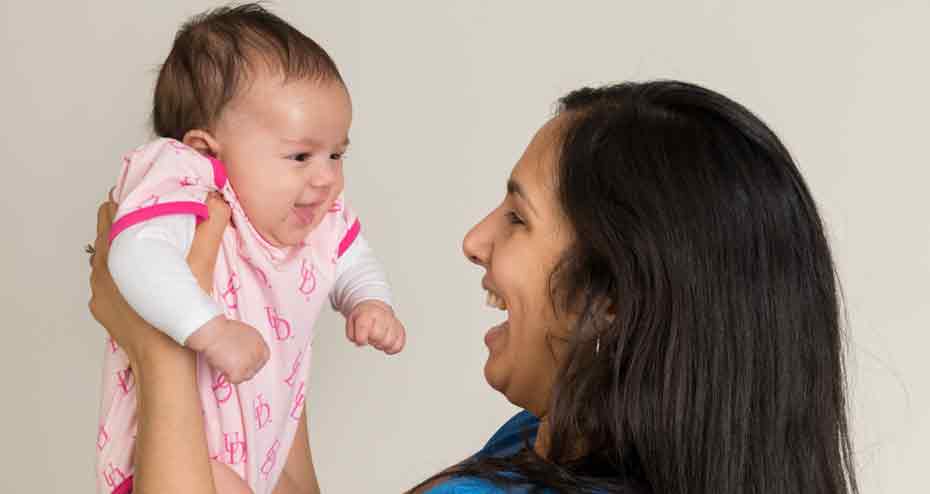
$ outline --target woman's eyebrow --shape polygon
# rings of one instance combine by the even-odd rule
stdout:
[[[534,206],[526,194],[523,186],[516,180],[516,179],[512,178],[507,181],[507,191],[508,195],[513,195],[519,197],[522,201],[526,203],[534,214],[538,216],[538,213]]]

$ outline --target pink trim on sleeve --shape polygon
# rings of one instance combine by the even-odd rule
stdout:
[[[133,476],[129,476],[114,489],[110,494],[131,494],[133,491]]]
[[[198,217],[198,221],[209,217],[207,206],[203,203],[192,201],[180,201],[163,203],[130,212],[123,216],[112,225],[109,237],[109,244],[114,240],[119,233],[138,223],[162,216],[176,214],[192,214]]]
[[[227,181],[227,176],[224,164],[219,160],[209,155],[208,158],[211,163],[213,167],[214,177],[214,183],[218,189],[223,189]]]
[[[339,244],[338,250],[337,257],[341,257],[345,253],[355,240],[360,232],[360,222],[357,218],[355,221]]]

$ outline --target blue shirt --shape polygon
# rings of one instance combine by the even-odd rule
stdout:
[[[491,456],[496,457],[512,456],[525,448],[525,437],[529,435],[531,445],[535,440],[539,425],[539,420],[527,411],[522,411],[506,422],[490,439],[487,443],[474,457],[478,458]],[[425,494],[500,494],[525,492],[525,489],[514,487],[506,490],[487,480],[471,477],[456,477],[442,483],[428,490]]]

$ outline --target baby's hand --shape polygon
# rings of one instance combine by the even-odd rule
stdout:
[[[269,348],[256,329],[242,322],[228,319],[219,315],[194,332],[185,342],[186,346],[204,355],[212,367],[226,374],[228,381],[235,385],[250,379],[266,364],[270,354]]]
[[[346,337],[359,346],[369,344],[389,355],[396,354],[403,349],[406,337],[404,326],[396,317],[392,308],[383,302],[373,300],[369,300],[360,303],[354,308],[347,319],[346,326]]]

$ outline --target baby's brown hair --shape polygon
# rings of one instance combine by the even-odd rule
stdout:
[[[186,22],[176,34],[172,49],[160,70],[154,93],[152,120],[155,133],[159,136],[181,140],[190,129],[209,129],[216,121],[225,107],[236,95],[249,75],[262,68],[281,74],[285,80],[309,79],[321,82],[336,81],[343,83],[337,67],[326,51],[311,39],[280,18],[256,3],[248,3],[243,5],[222,7],[197,15]]]

